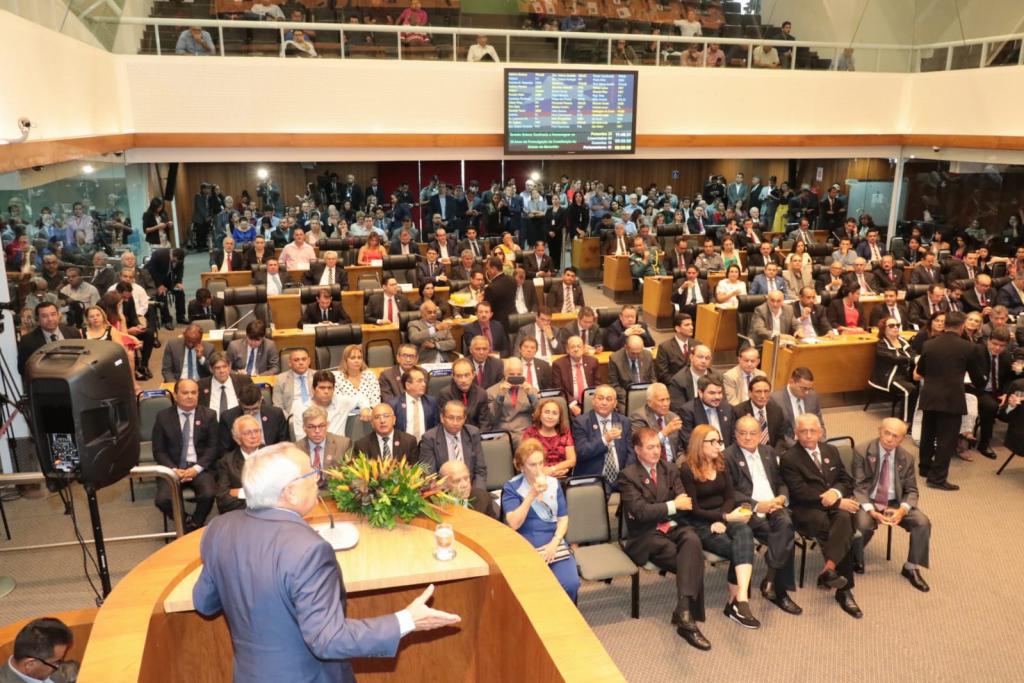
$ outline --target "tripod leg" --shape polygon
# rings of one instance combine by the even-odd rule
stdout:
[[[87,486],[86,490],[93,531],[102,589],[104,599],[111,591],[110,573],[108,568],[98,503],[95,489]]]

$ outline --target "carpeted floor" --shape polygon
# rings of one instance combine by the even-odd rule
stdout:
[[[854,593],[866,617],[856,621],[842,612],[829,593],[813,587],[822,562],[819,551],[808,553],[807,587],[792,594],[805,613],[798,617],[788,616],[756,595],[750,603],[763,628],[751,632],[728,620],[721,612],[726,600],[725,567],[706,569],[708,621],[701,627],[714,646],[707,654],[689,648],[668,622],[675,602],[673,579],[642,573],[640,620],[629,617],[629,583],[625,578],[606,584],[584,584],[578,607],[628,680],[649,683],[698,676],[705,680],[833,680],[1021,681],[1024,655],[1016,646],[1016,617],[1024,611],[1024,603],[1013,583],[1021,561],[1018,506],[1024,491],[1024,458],[1009,467],[1000,478],[993,474],[1007,452],[997,446],[1001,461],[953,462],[950,479],[964,488],[957,494],[922,488],[920,507],[933,520],[932,567],[923,572],[933,591],[922,595],[898,575],[907,550],[907,533],[895,529],[892,562],[885,562],[885,533],[878,533],[867,550],[867,573],[858,577]],[[94,605],[92,592],[83,577],[81,552],[76,545],[58,549],[0,552],[0,575],[10,575],[19,583],[15,591],[0,601],[0,622]],[[56,495],[41,499],[20,499],[5,503],[14,539],[0,543],[0,549],[73,540],[70,521]],[[99,493],[106,537],[159,532],[162,528],[159,512],[152,505],[155,483],[135,484],[136,502],[130,502],[127,482],[123,481]],[[851,435],[860,443],[874,437],[883,411],[862,412],[860,402],[825,409],[829,435]],[[109,543],[107,552],[114,584],[134,565],[163,545],[160,539]],[[79,486],[75,492],[79,524],[85,537],[92,538],[84,496]],[[194,292],[204,256],[189,255],[187,291]],[[610,303],[594,286],[586,286],[587,304],[600,306]],[[158,376],[162,350],[157,350],[150,366]],[[764,574],[760,558],[755,567],[755,584]],[[181,332],[161,331],[164,341]],[[829,397],[831,406],[843,398]]]

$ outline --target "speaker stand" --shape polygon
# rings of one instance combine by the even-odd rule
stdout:
[[[92,527],[103,596],[105,598],[110,594],[111,590],[110,574],[107,562],[98,502],[96,496],[96,490],[90,486],[85,485]]]
[[[11,593],[16,588],[16,583],[14,579],[8,576],[0,576],[0,599]]]

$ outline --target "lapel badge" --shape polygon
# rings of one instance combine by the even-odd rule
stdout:
[[[650,479],[645,479],[644,482],[645,485],[650,485]]]
[[[746,466],[744,461],[740,461],[737,463],[740,468],[741,466],[741,468]]]
[[[824,464],[830,464],[830,460],[827,458],[826,458],[823,460]]]
[[[202,420],[196,419],[194,424],[197,426],[201,426],[202,422],[200,421]]]

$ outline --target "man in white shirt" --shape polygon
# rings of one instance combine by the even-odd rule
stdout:
[[[284,247],[280,255],[280,262],[285,270],[308,270],[310,263],[317,258],[313,249],[305,240],[305,231],[301,228],[295,228],[293,232],[293,241]]]
[[[334,401],[335,395],[336,378],[333,372],[329,370],[318,370],[312,376],[313,391],[312,398],[308,406],[319,406],[327,415],[327,432],[334,434],[341,435],[345,433],[348,412],[342,410],[341,404]],[[292,428],[296,442],[304,437],[310,438],[304,427],[304,411],[292,414]]]
[[[120,282],[128,283],[132,288],[132,297],[135,307],[135,311],[140,321],[144,321],[148,310],[149,297],[144,288],[135,282],[135,269],[123,268],[120,274]],[[116,283],[107,290],[111,292],[116,290]]]
[[[60,294],[72,301],[80,303],[85,307],[94,306],[99,301],[100,295],[98,291],[94,286],[83,280],[79,267],[69,267],[65,272],[68,283],[59,290]]]
[[[238,406],[238,398],[235,388],[235,384],[231,375],[231,365],[225,353],[215,352],[210,355],[208,360],[212,376],[209,381],[208,406],[217,413],[218,421],[223,413]]]
[[[486,57],[488,61],[497,62],[501,61],[494,47],[488,44],[488,37],[485,35],[478,35],[476,41],[476,43],[470,46],[467,53],[467,62],[477,62],[484,61]]]
[[[780,60],[776,48],[768,44],[764,44],[759,48],[754,48],[753,61],[755,67],[762,68],[767,68],[776,69],[780,68]]]
[[[455,253],[455,247],[454,243],[450,243],[446,231],[442,228],[438,228],[435,232],[435,242],[434,246],[438,253],[438,258],[443,264],[451,264],[453,254]]]
[[[275,20],[284,21],[285,17],[281,8],[270,0],[255,0],[248,11],[253,14],[258,15],[261,19],[265,19],[269,18]]]

